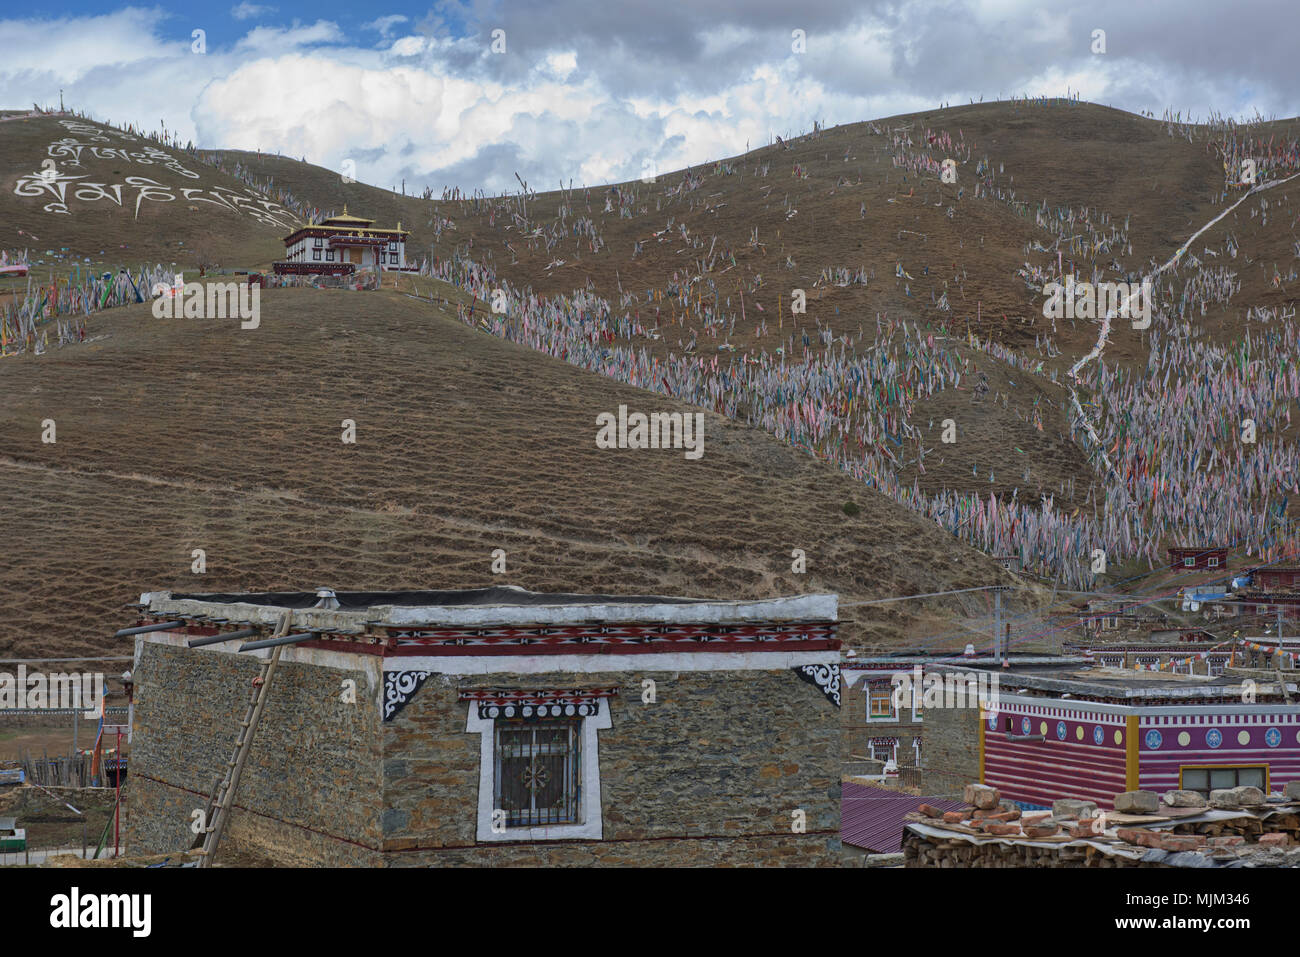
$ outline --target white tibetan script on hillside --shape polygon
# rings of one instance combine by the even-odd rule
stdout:
[[[173,202],[179,199],[188,204],[206,203],[249,216],[259,223],[279,229],[289,230],[298,226],[298,220],[290,211],[251,188],[240,190],[219,186],[207,189],[166,185],[144,176],[127,176],[119,183],[94,182],[89,174],[72,174],[58,167],[83,168],[83,155],[100,159],[160,166],[189,179],[199,179],[199,174],[182,166],[176,158],[128,133],[100,128],[76,120],[60,120],[61,125],[74,134],[49,144],[40,169],[18,177],[13,194],[23,197],[46,199],[43,210],[50,213],[71,215],[70,201],[89,203],[106,201],[123,208],[129,203],[137,219],[143,202]],[[114,146],[100,146],[95,143],[111,143],[108,132],[140,147],[136,149]]]

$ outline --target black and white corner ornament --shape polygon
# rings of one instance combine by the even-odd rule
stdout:
[[[818,688],[838,709],[841,705],[840,694],[841,673],[839,663],[821,665],[813,664],[800,666],[794,669],[799,677]]]
[[[429,671],[386,671],[384,675],[384,696],[382,720],[388,722],[397,715],[433,672]]]

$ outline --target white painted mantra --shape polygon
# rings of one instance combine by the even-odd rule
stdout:
[[[199,203],[219,207],[249,216],[260,223],[278,229],[291,229],[298,225],[298,218],[280,204],[270,200],[250,187],[242,192],[223,186],[216,186],[209,190],[196,187],[173,187],[147,177],[127,176],[119,183],[94,182],[89,174],[75,175],[59,167],[83,169],[83,156],[162,167],[192,180],[198,179],[200,174],[184,167],[176,157],[128,133],[73,120],[60,120],[61,124],[73,135],[49,144],[40,168],[17,178],[14,195],[47,200],[42,211],[71,216],[70,201],[89,203],[107,201],[122,208],[134,198],[134,214],[137,219],[143,202],[163,203],[180,201],[190,205]],[[127,146],[115,146],[107,133],[127,142]]]
[[[684,458],[691,460],[700,459],[704,452],[704,413],[655,412],[649,415],[639,412],[628,413],[627,406],[620,404],[617,416],[609,412],[600,413],[596,418],[598,429],[595,441],[599,449],[685,449]]]
[[[1079,371],[1093,359],[1100,359],[1109,338],[1111,323],[1120,307],[1110,308],[1103,319],[1097,342],[1091,351],[1077,361],[1069,372],[1074,384],[1070,386],[1071,398],[1074,409],[1102,458],[1109,472],[1116,475],[1116,471],[1105,451],[1104,445],[1097,434],[1092,422],[1083,411],[1076,388],[1079,380]],[[1210,229],[1252,196],[1300,177],[1300,172],[1286,178],[1255,186],[1189,237],[1164,264],[1160,265],[1144,278],[1139,286],[1148,288],[1149,283],[1179,260],[1197,238]]]
[[[137,938],[149,937],[151,931],[151,894],[81,894],[78,887],[73,886],[68,894],[56,894],[51,899],[50,926],[60,929],[99,928],[129,928]]]

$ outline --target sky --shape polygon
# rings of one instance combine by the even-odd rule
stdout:
[[[434,3],[174,3],[128,6],[56,1],[0,12],[0,109],[67,104],[98,119],[174,131],[203,148],[259,149],[293,155],[381,187],[513,190],[516,172],[534,189],[625,180],[726,157],[811,128],[814,121],[830,126],[980,99],[1067,94],[1136,112],[1282,116],[1300,115],[1300,87],[1295,60],[1300,31],[1294,0],[1088,0],[941,0],[845,3],[838,0],[543,0]]]

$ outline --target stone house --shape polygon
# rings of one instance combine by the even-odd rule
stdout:
[[[510,586],[459,591],[275,593],[226,595],[145,594],[140,605],[140,626],[158,628],[136,636],[134,747],[129,791],[130,843],[134,854],[188,849],[195,812],[202,809],[229,757],[263,651],[241,651],[221,633],[271,631],[287,610],[293,632],[308,636],[283,648],[220,852],[292,865],[818,865],[838,862],[840,734],[837,598],[823,594],[753,601],[533,593]]]

